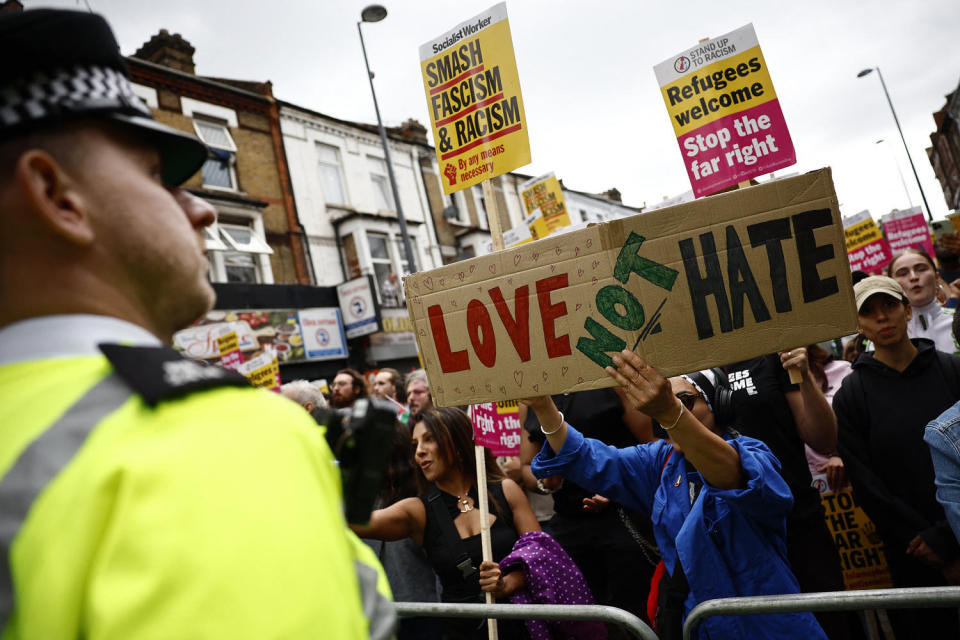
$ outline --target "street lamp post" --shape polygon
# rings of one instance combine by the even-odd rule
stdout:
[[[369,5],[361,11],[361,19],[357,25],[375,109],[381,139],[399,225],[407,261],[408,269],[411,273],[416,272],[416,265],[405,218],[403,213],[389,151],[386,133],[382,121],[373,82],[374,75],[370,70],[361,27],[363,22],[375,23],[383,20],[387,14],[386,8],[381,5]]]
[[[893,150],[891,148],[891,154],[894,161],[902,185],[904,189],[907,200],[911,208],[913,207],[912,198],[907,187],[901,168]],[[886,144],[886,139],[880,139],[875,142],[875,144]]]
[[[858,78],[862,78],[875,70],[879,77],[885,95],[903,144],[914,176],[921,194],[928,218],[931,222],[933,220],[931,211],[926,198],[910,153],[896,113],[884,81],[881,73],[879,67],[861,70],[857,75]]]

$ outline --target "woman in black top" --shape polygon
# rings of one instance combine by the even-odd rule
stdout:
[[[443,587],[442,600],[449,602],[482,602],[482,592],[490,592],[500,600],[526,585],[523,573],[517,570],[502,576],[497,562],[510,552],[516,539],[524,533],[541,529],[522,489],[514,482],[503,477],[490,451],[485,450],[492,546],[494,562],[482,562],[479,510],[477,506],[476,474],[472,427],[469,419],[460,409],[432,408],[411,417],[412,435],[421,493],[420,497],[404,499],[386,508],[374,511],[366,527],[350,525],[362,537],[389,540],[411,537],[424,547]],[[471,621],[466,621],[469,627],[458,629],[454,637],[469,637],[477,625]],[[501,637],[514,637],[507,625],[500,623]],[[523,634],[522,625],[517,625],[517,633]]]

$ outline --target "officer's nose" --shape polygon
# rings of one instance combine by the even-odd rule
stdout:
[[[194,195],[187,191],[181,188],[176,188],[172,190],[175,198],[187,217],[193,227],[197,229],[202,229],[214,223],[216,219],[216,209],[207,201]]]

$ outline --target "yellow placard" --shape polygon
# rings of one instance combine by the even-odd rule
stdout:
[[[531,162],[526,121],[505,3],[499,3],[420,47],[421,69],[444,193],[449,194],[521,167]]]
[[[874,220],[871,218],[858,223],[844,229],[845,243],[848,252],[853,251],[879,239],[882,237],[879,227]]]
[[[569,226],[571,222],[565,204],[561,186],[553,173],[549,173],[542,176],[524,182],[520,187],[522,199],[527,213],[531,214],[539,208],[540,214],[530,226],[531,235],[534,240],[544,237],[563,227]]]
[[[827,526],[833,536],[841,561],[841,567],[846,588],[850,590],[889,588],[893,586],[881,540],[875,526],[855,500],[852,490],[848,488],[835,492],[821,493],[821,500],[824,507]]]
[[[247,377],[253,387],[261,387],[273,389],[278,389],[280,385],[280,375],[278,361],[275,353],[265,351],[259,355],[245,362],[239,366],[237,370],[242,374]]]
[[[218,351],[220,355],[224,355],[239,350],[239,340],[236,331],[230,331],[217,337],[217,341]]]
[[[508,400],[496,402],[496,410],[498,415],[516,415],[519,410],[519,401],[515,400]]]
[[[255,370],[247,375],[253,387],[257,387],[274,388],[279,386],[278,382],[279,370],[278,364],[276,358],[270,364]]]
[[[755,107],[777,98],[759,44],[739,54],[705,66],[696,73],[660,87],[677,137],[722,118],[738,113],[748,107]]]

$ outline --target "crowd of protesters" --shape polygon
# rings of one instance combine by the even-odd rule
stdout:
[[[522,400],[519,418],[524,427],[520,456],[487,460],[494,563],[481,560],[469,416],[463,410],[433,408],[426,372],[382,369],[373,374],[370,394],[390,399],[398,408],[397,436],[387,482],[368,527],[354,527],[378,552],[399,598],[419,601],[480,602],[484,591],[503,601],[526,601],[528,567],[513,557],[534,533],[562,550],[564,572],[584,588],[569,592],[567,601],[613,605],[634,613],[652,625],[663,638],[679,637],[684,617],[698,603],[711,598],[844,590],[841,562],[812,477],[823,473],[829,490],[853,489],[855,498],[878,530],[894,587],[960,585],[960,448],[960,370],[953,310],[959,290],[939,279],[934,261],[920,250],[896,255],[885,276],[854,275],[860,334],[846,342],[859,344],[852,359],[827,343],[810,345],[668,380],[630,351],[615,357],[614,388]],[[701,626],[703,637],[861,638],[865,629],[854,613],[714,617]],[[887,613],[897,639],[960,633],[955,609],[903,609]],[[362,376],[354,370],[338,372],[331,400],[342,407],[345,386],[358,398],[369,392]],[[424,618],[401,623],[401,637],[436,636],[436,620]],[[443,628],[449,638],[484,636],[483,626],[475,621]],[[505,623],[503,637],[527,637],[524,627]],[[383,551],[405,539],[401,562]],[[594,628],[573,630],[588,638],[600,633]],[[800,383],[790,383],[789,369],[800,371]]]

